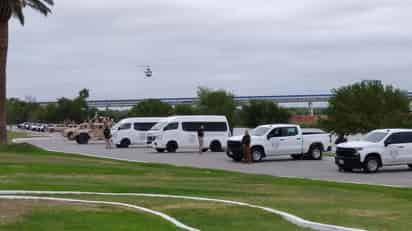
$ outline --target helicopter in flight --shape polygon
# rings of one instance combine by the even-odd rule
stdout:
[[[143,70],[145,77],[146,78],[150,78],[154,75],[153,74],[151,67],[148,65],[139,65],[141,66],[137,66],[144,69],[144,72]]]

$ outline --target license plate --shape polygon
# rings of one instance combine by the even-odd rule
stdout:
[[[338,159],[338,163],[342,165],[344,164],[344,160],[340,159],[339,161]]]

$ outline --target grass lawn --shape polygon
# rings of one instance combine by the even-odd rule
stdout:
[[[283,210],[313,221],[379,231],[393,230],[400,231],[409,231],[412,226],[412,190],[371,186],[297,179],[281,178],[269,176],[244,174],[217,170],[176,167],[168,165],[131,163],[48,152],[28,145],[13,145],[6,148],[0,148],[0,190],[58,190],[116,192],[157,193],[209,197],[242,201]],[[131,197],[76,197],[72,198],[89,198],[128,202],[165,212],[188,225],[205,230],[303,230],[281,220],[279,217],[261,212],[257,210],[219,204],[190,201],[185,200]],[[0,215],[4,212],[0,210]]]
[[[153,231],[175,231],[180,230],[173,225],[155,216],[122,209],[104,206],[100,206],[77,204],[71,204],[48,202],[12,201],[0,200],[0,208],[3,208],[0,213],[0,231],[40,231],[54,230],[77,231],[81,230],[94,231],[111,231],[115,230],[128,231],[142,230],[143,226],[144,230]]]
[[[29,138],[31,137],[30,134],[23,132],[7,131],[7,133],[8,143],[12,143],[12,140],[18,138]]]

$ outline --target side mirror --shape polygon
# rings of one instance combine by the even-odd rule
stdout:
[[[273,137],[271,135],[267,135],[267,140],[269,140]]]

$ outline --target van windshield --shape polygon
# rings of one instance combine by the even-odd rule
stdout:
[[[253,130],[252,130],[250,134],[253,136],[263,136],[269,131],[270,127],[262,126],[260,127],[258,127]]]
[[[388,134],[387,132],[372,132],[368,134],[364,139],[364,141],[375,143],[378,143],[384,139]]]
[[[152,130],[160,130],[165,127],[168,123],[167,121],[163,121],[165,122],[160,122],[155,125],[150,129]]]

